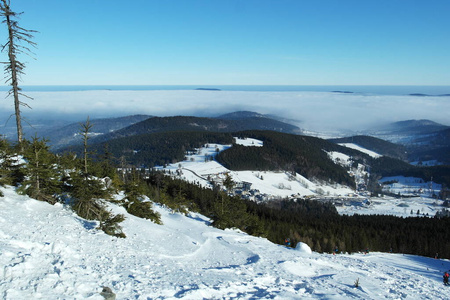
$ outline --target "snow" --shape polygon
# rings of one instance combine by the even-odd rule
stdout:
[[[374,158],[378,158],[383,156],[375,152],[362,147],[356,144],[352,143],[340,143],[339,145],[349,148],[357,150],[370,156]]]
[[[425,182],[422,178],[399,176],[392,176],[390,177],[385,177],[379,180],[383,185],[383,190],[393,193],[397,194],[406,195],[417,195],[419,194],[430,197],[434,194],[439,193],[442,188],[442,185],[431,181]]]
[[[245,138],[243,139],[235,137],[234,139],[235,139],[236,144],[246,146],[250,146],[261,147],[263,146],[263,142],[259,140],[251,138]]]
[[[430,198],[422,197],[397,198],[384,196],[386,197],[373,197],[369,199],[359,201],[353,200],[341,206],[337,206],[336,208],[339,214],[346,215],[352,215],[356,214],[363,215],[389,215],[401,217],[416,217],[419,210],[419,216],[428,216],[433,217],[439,211],[443,210],[443,201]]]
[[[323,201],[330,201],[340,204],[335,206],[340,215],[362,214],[367,215],[379,214],[403,217],[416,217],[419,210],[419,216],[435,216],[437,212],[443,210],[443,201],[432,198],[432,194],[438,194],[442,186],[435,183],[425,182],[418,178],[398,176],[382,178],[380,182],[396,181],[396,183],[384,186],[384,190],[395,194],[399,193],[402,197],[369,197],[368,193],[358,193],[348,187],[335,184],[323,184],[311,181],[299,174],[291,174],[284,172],[240,171],[232,171],[224,167],[215,161],[205,161],[205,156],[214,156],[220,151],[227,149],[232,145],[207,144],[194,154],[187,155],[186,160],[160,168],[167,172],[171,171],[172,175],[188,181],[197,183],[205,187],[212,187],[208,179],[223,180],[227,173],[235,183],[242,182],[251,183],[251,189],[257,190],[259,194],[264,196],[262,200],[256,196],[249,196],[248,199],[258,201],[269,201],[274,198],[285,197],[293,198],[314,197]],[[336,163],[348,168],[353,165],[351,157],[339,152],[327,152],[331,159]],[[359,164],[357,168],[352,168],[352,173],[357,183],[363,183],[365,178],[368,173],[363,165]],[[247,144],[254,145],[259,143],[247,138]],[[176,174],[178,169],[181,174]]]
[[[303,254],[308,255],[312,254],[312,251],[310,247],[306,244],[302,242],[298,242],[295,248],[296,251],[298,251]]]
[[[232,146],[230,145],[208,144],[197,150],[195,154],[189,154],[184,161],[178,162],[159,169],[168,172],[170,171],[173,175],[190,182],[194,182],[206,187],[212,187],[208,179],[223,179],[226,173],[230,176],[234,182],[247,182],[252,184],[250,189],[258,190],[260,194],[266,194],[267,198],[286,197],[300,197],[311,196],[320,194],[332,196],[343,195],[355,192],[349,187],[338,185],[323,185],[317,182],[313,182],[304,177],[299,174],[289,174],[285,172],[254,171],[232,171],[226,168],[215,161],[206,161],[204,158],[209,156],[214,157],[218,151],[222,151]],[[234,139],[239,143],[250,146],[261,146],[263,142],[249,138],[247,139]]]
[[[345,154],[338,152],[334,151],[330,151],[332,152],[327,152],[329,156],[335,163],[345,166],[349,166],[352,164],[351,157]]]
[[[266,239],[249,236],[237,230],[221,230],[208,226],[209,220],[200,214],[192,213],[188,216],[173,214],[165,208],[155,205],[155,209],[162,214],[163,226],[127,214],[123,208],[112,206],[114,212],[125,213],[126,219],[122,224],[127,238],[122,239],[109,236],[95,229],[97,223],[81,219],[65,206],[60,204],[53,205],[16,194],[12,187],[0,188],[6,197],[0,198],[0,261],[2,269],[0,277],[0,294],[2,299],[104,299],[100,294],[103,286],[110,287],[119,299],[350,299],[446,299],[447,295],[443,292],[442,273],[450,268],[450,261],[443,259],[439,260],[417,256],[382,253],[332,255],[315,253],[305,255],[291,248],[273,244]],[[359,279],[359,287],[354,287],[354,282]]]

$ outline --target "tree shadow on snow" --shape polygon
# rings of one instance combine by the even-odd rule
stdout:
[[[78,223],[79,221],[85,229],[89,230],[93,230],[97,228],[98,223],[95,221],[91,221],[83,219],[78,219]]]
[[[196,221],[203,223],[208,226],[210,226],[212,222],[207,219],[204,217],[197,215],[199,214],[192,215],[194,214],[188,214],[187,217]]]

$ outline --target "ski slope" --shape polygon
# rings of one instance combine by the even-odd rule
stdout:
[[[97,223],[81,219],[65,206],[60,204],[52,205],[15,194],[13,187],[1,188],[5,196],[0,201],[0,261],[2,268],[0,275],[0,298],[7,300],[28,299],[104,299],[100,294],[103,286],[109,287],[119,299],[447,299],[447,291],[442,283],[442,273],[450,268],[450,261],[407,255],[382,253],[329,255],[299,251],[274,244],[263,238],[253,237],[236,230],[221,230],[210,227],[208,219],[198,213],[188,216],[174,214],[162,207],[154,206],[162,215],[163,226],[127,214],[122,208],[112,206],[113,212],[126,214],[126,219],[122,224],[128,238],[122,239],[109,236],[95,229]],[[355,283],[359,278],[359,287],[355,287]]]

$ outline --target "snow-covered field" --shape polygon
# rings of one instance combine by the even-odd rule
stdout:
[[[364,215],[373,215],[377,214],[384,215],[391,215],[401,217],[406,217],[427,216],[433,217],[438,211],[442,210],[443,201],[429,198],[420,197],[404,198],[383,197],[381,198],[378,197],[374,198],[370,198],[368,202],[364,201],[351,203],[349,205],[337,206],[337,210],[340,214],[351,215],[357,214]]]
[[[442,186],[435,183],[431,185],[417,178],[409,178],[400,176],[383,178],[381,182],[397,181],[388,187],[390,192],[411,196],[413,192],[422,189],[422,192],[414,197],[401,198],[387,197],[369,197],[365,195],[357,195],[353,189],[335,184],[330,185],[313,182],[298,174],[295,177],[284,172],[234,171],[229,170],[213,160],[206,160],[205,157],[212,157],[218,152],[231,147],[231,145],[208,144],[198,150],[195,154],[187,155],[186,160],[166,166],[165,171],[185,180],[198,183],[206,187],[210,186],[209,179],[223,180],[226,174],[230,175],[235,183],[242,182],[251,183],[251,188],[257,190],[262,194],[267,196],[265,200],[280,197],[301,197],[314,196],[322,199],[341,202],[343,206],[337,206],[337,210],[341,214],[351,215],[356,214],[381,214],[405,217],[417,216],[417,210],[421,216],[433,216],[442,209],[442,201],[431,198],[432,191],[437,194]],[[334,162],[349,167],[352,163],[350,156],[337,152],[329,152],[328,154]],[[262,142],[254,139],[236,139],[237,144],[249,146],[262,146]],[[367,173],[361,164],[355,171],[356,180],[362,180]],[[370,150],[359,147],[360,150],[370,154]]]
[[[162,215],[163,226],[127,214],[122,208],[112,206],[113,212],[126,214],[126,220],[122,223],[127,239],[114,238],[96,230],[97,223],[80,219],[68,208],[60,204],[54,206],[16,194],[12,187],[0,188],[6,197],[0,198],[0,261],[2,268],[0,279],[0,298],[8,300],[27,299],[104,299],[100,294],[103,286],[109,287],[117,295],[117,299],[448,299],[448,289],[442,285],[442,273],[450,268],[450,261],[407,255],[382,253],[330,255],[298,251],[273,244],[263,238],[252,237],[235,230],[220,230],[210,227],[206,218],[198,214],[187,216],[172,213],[162,207],[154,206]],[[359,287],[354,286],[359,279]]]
[[[383,190],[391,193],[410,196],[413,195],[421,195],[427,197],[431,197],[438,194],[442,188],[442,185],[436,183],[431,180],[429,181],[425,181],[421,178],[398,176],[394,176],[390,177],[385,177],[380,180],[383,184]]]
[[[349,148],[357,150],[366,154],[374,158],[382,157],[381,156],[381,155],[375,152],[364,148],[356,144],[352,143],[340,143],[339,145]]]
[[[346,195],[355,192],[348,187],[337,185],[324,185],[312,182],[299,174],[294,175],[283,172],[249,171],[231,171],[221,165],[215,161],[205,161],[205,157],[214,156],[219,151],[223,151],[232,145],[226,145],[208,144],[198,150],[196,154],[188,155],[184,161],[169,165],[164,169],[175,175],[178,169],[179,177],[190,182],[197,182],[204,186],[209,186],[208,175],[210,179],[214,178],[223,179],[226,174],[230,175],[235,183],[244,182],[248,182],[252,184],[251,189],[259,190],[260,194],[265,194],[271,197],[285,197],[296,196],[301,197],[321,194],[331,196]],[[248,146],[262,146],[262,142],[254,139],[236,139],[236,143]]]

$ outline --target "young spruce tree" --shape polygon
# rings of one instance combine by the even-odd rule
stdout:
[[[71,173],[71,183],[72,185],[71,194],[73,201],[73,208],[80,217],[90,220],[97,220],[100,222],[99,229],[103,230],[107,234],[119,237],[125,237],[125,236],[119,223],[124,220],[124,215],[114,215],[109,211],[108,211],[104,202],[105,199],[111,199],[111,194],[102,181],[98,178],[89,173],[90,165],[90,159],[88,149],[89,132],[92,127],[88,117],[86,123],[82,124],[80,132],[82,137],[84,146],[83,153],[82,169],[77,169]]]
[[[134,168],[128,176],[123,186],[125,196],[122,200],[122,205],[126,208],[127,212],[138,217],[148,219],[158,224],[162,224],[160,214],[152,209],[152,203],[145,198],[146,186],[139,176],[138,172]]]
[[[6,139],[0,138],[0,186],[9,185],[14,186],[23,181],[24,174],[23,173],[22,163],[20,161],[19,157],[16,153],[16,150],[9,143]]]
[[[20,190],[35,199],[48,202],[52,204],[56,203],[57,199],[57,195],[61,193],[61,189],[60,180],[61,176],[58,169],[55,155],[51,153],[47,144],[47,140],[34,137],[30,143],[24,141],[23,146],[24,150],[23,155],[24,159],[27,161],[26,166],[23,170],[25,177],[20,188]]]

